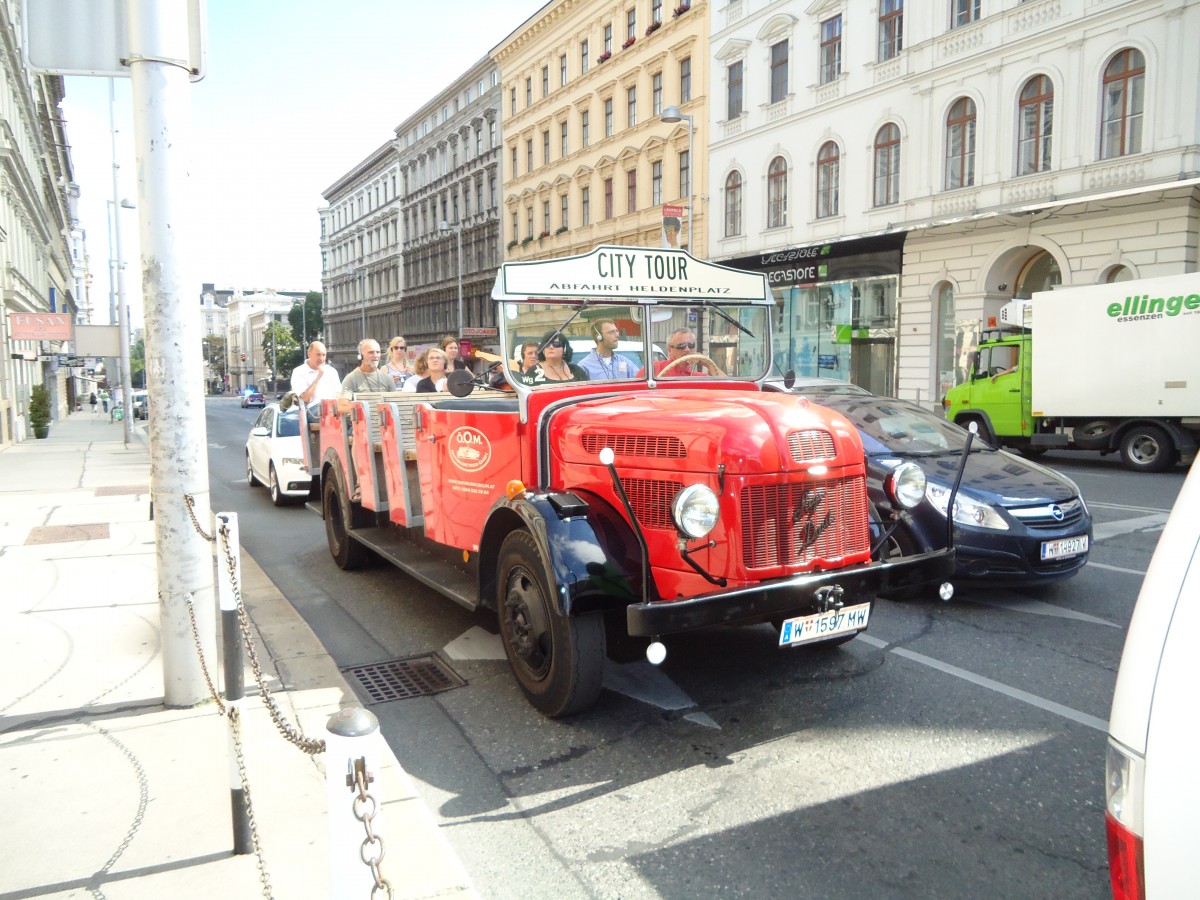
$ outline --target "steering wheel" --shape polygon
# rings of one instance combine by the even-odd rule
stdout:
[[[714,361],[706,355],[699,353],[690,353],[669,362],[659,371],[656,377],[660,377],[665,374],[668,370],[681,363],[688,362],[704,361],[710,364],[719,376],[724,376],[726,375]]]

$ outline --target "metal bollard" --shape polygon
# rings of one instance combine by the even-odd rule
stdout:
[[[373,897],[376,888],[391,888],[379,873],[384,853],[382,837],[378,834],[380,809],[382,804],[378,784],[373,781],[380,768],[378,720],[375,715],[359,707],[347,707],[332,716],[326,725],[326,750],[325,754],[329,831],[331,899]]]
[[[244,668],[240,624],[238,619],[237,604],[230,572],[221,552],[221,540],[217,540],[216,578],[221,615],[225,704],[230,721],[229,749],[231,787],[231,812],[235,855],[251,854],[254,850],[248,809],[241,779],[232,716],[241,715],[244,699]],[[240,585],[240,548],[237,513],[222,512],[215,515],[216,529],[227,528],[229,532],[229,548],[232,561],[232,576]]]

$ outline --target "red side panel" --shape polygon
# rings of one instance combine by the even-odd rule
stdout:
[[[438,542],[474,552],[478,551],[483,527],[489,511],[497,499],[504,495],[509,480],[521,478],[520,443],[517,414],[505,412],[474,412],[427,407],[420,409],[420,424],[415,434],[426,537]]]

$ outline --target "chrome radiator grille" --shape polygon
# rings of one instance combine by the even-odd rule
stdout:
[[[837,560],[869,550],[868,510],[865,477],[856,476],[828,481],[777,485],[749,485],[741,493],[743,561],[747,568],[806,565],[815,558]]]

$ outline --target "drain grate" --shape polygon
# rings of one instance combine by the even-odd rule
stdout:
[[[463,686],[467,683],[436,656],[423,656],[380,663],[351,667],[342,670],[344,674],[353,677],[367,699],[367,705],[421,696],[426,696]]]

